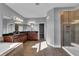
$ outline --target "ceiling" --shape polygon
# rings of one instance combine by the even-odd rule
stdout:
[[[34,3],[7,3],[5,4],[14,10],[21,15],[26,18],[31,18],[35,17],[33,18],[37,17],[35,18],[40,17],[45,17],[48,11],[53,8],[60,7],[73,7],[77,5],[77,3],[41,3],[38,5],[37,5]]]

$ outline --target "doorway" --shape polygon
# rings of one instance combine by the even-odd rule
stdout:
[[[70,23],[70,19],[71,21],[69,14],[70,16],[70,11],[64,11],[62,15],[61,16],[61,46],[71,46],[72,33],[72,24]]]
[[[40,40],[44,40],[44,23],[40,24],[39,25],[39,34]]]
[[[79,25],[78,24],[79,24],[79,22],[78,21],[79,21],[79,20],[78,21],[76,21],[76,19],[75,19],[75,12],[72,11],[64,11],[63,14],[61,15],[61,46],[72,46],[72,43],[75,42],[77,38],[78,39],[77,42],[79,42],[78,40],[79,40],[79,36],[78,35],[79,34]],[[77,22],[78,22],[78,23]]]

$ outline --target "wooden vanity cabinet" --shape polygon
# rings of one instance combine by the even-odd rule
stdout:
[[[27,34],[25,33],[21,33],[18,35],[14,35],[14,42],[23,42],[27,41]]]
[[[28,40],[33,41],[37,41],[38,39],[38,32],[28,32]]]
[[[7,36],[3,36],[4,42],[13,42],[13,36],[11,35]]]
[[[11,34],[3,35],[4,42],[20,42],[33,41],[37,41],[38,39],[38,32],[36,31],[32,31],[30,32],[29,30],[28,32],[24,32],[17,34],[9,35]]]

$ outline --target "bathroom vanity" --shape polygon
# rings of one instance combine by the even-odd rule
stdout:
[[[4,43],[5,42],[20,42],[33,41],[37,41],[38,39],[38,32],[36,31],[27,31],[25,32],[20,32],[17,34],[13,33],[3,34]]]

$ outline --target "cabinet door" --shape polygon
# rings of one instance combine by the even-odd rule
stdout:
[[[34,32],[33,32],[31,37],[33,41],[34,40],[38,40],[38,33]]]
[[[14,35],[13,37],[14,39],[13,40],[14,42],[18,42],[18,35]]]
[[[29,42],[30,39],[31,41],[31,32],[28,32],[27,38]]]
[[[4,42],[12,42],[13,41],[13,37],[11,36],[3,36]]]
[[[38,40],[38,33],[34,32],[29,32],[28,35],[28,40],[34,41]]]

